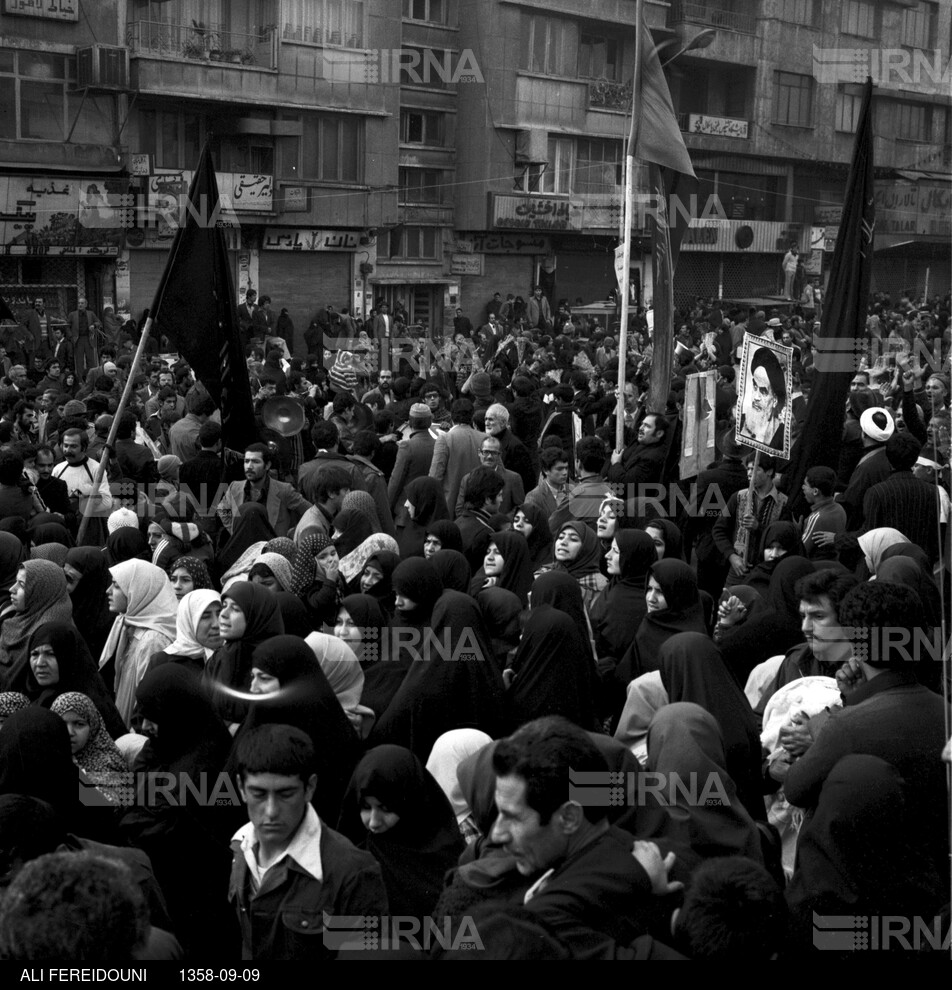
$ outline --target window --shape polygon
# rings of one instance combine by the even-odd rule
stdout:
[[[433,22],[443,24],[446,20],[446,0],[403,0],[403,17],[412,20]]]
[[[439,89],[445,89],[455,81],[455,59],[453,53],[445,50],[404,45],[400,52],[400,84],[404,86],[422,86]]]
[[[307,115],[303,120],[303,136],[284,136],[275,139],[278,162],[279,178],[331,182],[360,182],[362,177],[361,165],[363,124],[361,118],[342,115]]]
[[[237,137],[222,139],[221,147],[218,157],[219,168],[226,172],[274,175],[274,150],[272,138],[255,135],[254,137]]]
[[[528,192],[537,191],[552,194],[567,194],[571,192],[572,171],[575,158],[575,140],[570,138],[550,137],[548,141],[548,165],[533,176],[530,169],[526,177],[530,186],[524,190]]]
[[[6,52],[0,71],[0,137],[63,142],[69,127],[67,85],[69,68],[65,56],[26,51]]]
[[[813,83],[812,77],[809,76],[777,71],[775,77],[774,123],[791,126],[812,127]]]
[[[876,6],[867,0],[843,0],[841,8],[840,28],[841,32],[860,37],[877,37],[876,20]]]
[[[399,225],[378,238],[378,255],[393,259],[418,260],[440,260],[441,256],[440,228]]]
[[[614,193],[623,180],[622,171],[621,141],[608,139],[578,139],[576,146],[576,165],[572,191],[576,193],[589,194]]]
[[[400,168],[399,173],[400,199],[401,203],[438,205],[443,202],[443,176],[442,171],[434,169],[410,168]]]
[[[898,118],[897,135],[898,139],[921,142],[928,142],[930,138],[930,119],[929,108],[922,104],[904,103],[897,103],[897,110]]]
[[[621,67],[620,44],[616,41],[608,38],[582,33],[580,40],[578,74],[580,78],[603,78],[613,81],[620,80]]]
[[[815,0],[783,0],[781,14],[781,20],[803,25],[812,26],[816,23],[816,5]]]
[[[140,142],[141,151],[152,154],[156,168],[191,169],[197,164],[205,133],[205,120],[197,115],[143,109],[139,116]]]
[[[284,40],[362,48],[364,43],[364,5],[362,0],[283,0],[284,27],[282,34]]]
[[[410,109],[402,109],[401,114],[401,134],[400,139],[402,143],[442,146],[444,142],[444,115],[438,112]]]
[[[539,16],[530,16],[528,64],[529,71],[555,75],[575,75],[574,68],[566,57],[567,33],[565,21]]]
[[[853,93],[848,89],[842,89],[837,93],[835,113],[835,128],[837,132],[856,133],[862,101],[862,95]]]
[[[904,9],[903,14],[901,41],[903,45],[924,49],[932,49],[936,47],[935,41],[937,28],[938,8],[937,4],[926,2],[920,2],[916,7]]]

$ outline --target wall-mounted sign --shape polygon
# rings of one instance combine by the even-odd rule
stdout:
[[[743,119],[727,118],[708,115],[690,114],[688,118],[688,133],[693,133],[741,139],[746,139],[748,135],[748,121]]]
[[[352,251],[357,248],[360,236],[357,232],[320,229],[272,228],[264,233],[263,249],[276,250],[310,252],[317,251]]]
[[[456,248],[457,253],[544,255],[550,251],[550,239],[543,235],[530,235],[487,233],[477,233],[464,240],[457,241]]]
[[[308,189],[304,186],[281,186],[281,202],[280,207],[283,212],[307,212],[308,208]]]
[[[129,171],[132,176],[148,177],[151,173],[151,156],[147,153],[134,153],[129,156]]]
[[[79,0],[5,0],[4,7],[4,12],[8,14],[28,16],[45,19],[77,22],[79,13]]]
[[[495,194],[492,198],[492,209],[491,226],[498,228],[537,230],[581,230],[583,221],[583,210],[581,202],[543,196],[523,195],[505,195]]]
[[[456,275],[466,275],[481,276],[483,273],[483,256],[479,254],[453,254],[451,257],[451,274]]]
[[[134,197],[129,192],[129,179],[119,177],[12,176],[0,176],[0,244],[7,255],[115,257],[126,229],[134,225]]]

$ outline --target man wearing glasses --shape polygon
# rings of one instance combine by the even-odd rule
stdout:
[[[497,438],[487,435],[481,444],[479,451],[480,465],[492,470],[503,480],[504,484],[499,512],[507,515],[524,502],[525,492],[523,482],[519,474],[504,467],[502,461],[501,444]],[[456,516],[460,515],[465,507],[464,495],[470,475],[466,474],[462,479],[456,505]]]

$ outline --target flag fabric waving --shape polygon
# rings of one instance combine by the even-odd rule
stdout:
[[[250,384],[239,333],[234,289],[225,240],[218,187],[210,150],[206,142],[189,190],[186,213],[176,233],[162,279],[157,290],[151,313],[158,333],[165,334],[221,408],[223,444],[241,449],[257,435]]]
[[[875,220],[872,117],[872,80],[868,78],[865,86],[846,190],[843,210],[833,256],[821,327],[814,336],[814,364],[817,374],[808,403],[799,442],[794,447],[784,486],[790,497],[792,513],[801,515],[807,508],[800,489],[807,470],[812,466],[837,467],[841,443],[843,414],[851,380],[866,349],[866,319],[870,284]]]
[[[18,323],[17,318],[4,299],[0,296],[0,320],[11,320]]]
[[[639,20],[641,52],[640,106],[634,109],[640,116],[633,148],[634,159],[648,163],[649,200],[644,222],[650,235],[652,255],[652,298],[654,310],[653,352],[650,392],[655,405],[660,408],[667,395],[673,358],[673,280],[681,242],[696,210],[697,180],[680,129],[654,41],[643,15]]]

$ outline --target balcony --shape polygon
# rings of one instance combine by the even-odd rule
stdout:
[[[756,15],[744,12],[716,9],[708,3],[675,2],[671,5],[669,19],[671,25],[688,22],[712,27],[726,31],[752,35],[756,34]]]
[[[277,68],[276,31],[272,28],[264,28],[254,33],[243,33],[232,31],[217,25],[193,24],[189,25],[150,21],[136,21],[129,24],[127,31],[127,44],[133,57],[152,57],[247,67],[254,67],[272,70]]]
[[[681,113],[677,115],[679,128],[683,133],[706,135],[738,139],[747,139],[749,135],[749,121],[742,119],[721,117],[707,114],[696,114]]]
[[[623,83],[602,79],[589,82],[589,107],[594,109],[613,110],[621,111],[626,113],[630,112],[632,103],[632,81]]]

